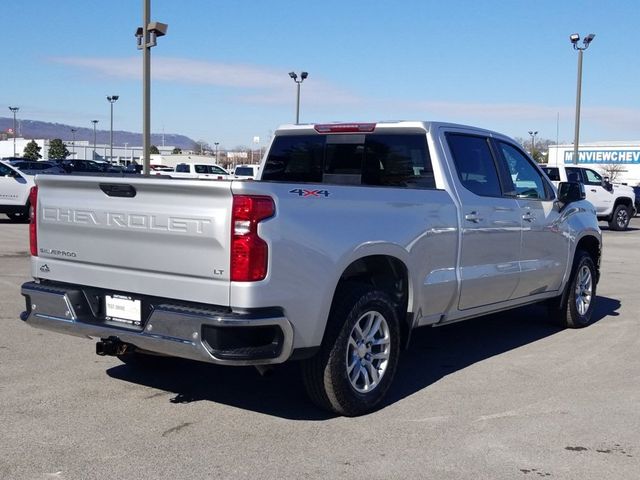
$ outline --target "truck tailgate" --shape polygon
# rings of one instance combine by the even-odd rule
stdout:
[[[37,219],[38,255],[32,265],[34,277],[148,295],[225,305],[229,304],[230,216],[232,202],[231,183],[220,181],[175,180],[127,177],[38,176],[36,182],[38,186],[38,214]]]

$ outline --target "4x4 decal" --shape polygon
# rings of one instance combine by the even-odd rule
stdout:
[[[330,192],[326,190],[316,190],[296,189],[292,189],[288,193],[297,195],[300,197],[326,197],[330,196]]]

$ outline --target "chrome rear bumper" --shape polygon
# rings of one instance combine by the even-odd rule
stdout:
[[[261,365],[282,363],[291,356],[293,345],[293,329],[289,321],[283,316],[262,317],[251,314],[224,313],[181,305],[174,305],[169,302],[154,304],[151,313],[141,329],[122,328],[107,324],[97,316],[89,304],[81,286],[55,285],[29,282],[22,285],[22,295],[26,297],[27,309],[21,316],[22,320],[34,327],[86,338],[114,338],[142,349],[167,355],[225,365]],[[276,338],[267,349],[254,347],[239,348],[235,351],[215,349],[210,338],[218,338],[207,333],[216,330],[235,329],[251,335],[251,331],[263,329],[271,326]]]

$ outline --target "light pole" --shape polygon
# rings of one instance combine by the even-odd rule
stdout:
[[[142,154],[143,166],[143,174],[148,175],[150,168],[150,159],[149,155],[150,147],[150,109],[151,47],[157,46],[157,38],[166,34],[169,25],[159,22],[150,22],[150,0],[142,0],[143,14],[143,23],[142,27],[138,27],[135,34],[137,41],[137,48],[143,51],[143,150]]]
[[[77,130],[78,129],[72,128],[71,127],[72,139],[72,156],[75,160],[75,134]]]
[[[96,128],[98,121],[99,120],[91,120],[91,123],[93,123],[94,138],[93,147],[93,158],[91,159],[95,160],[96,158]]]
[[[530,131],[528,132],[531,137],[531,156],[535,161],[535,137],[538,133],[538,131]]]
[[[16,114],[19,109],[19,107],[11,107],[10,105],[9,109],[13,114],[13,156],[16,157]]]
[[[110,156],[109,161],[111,164],[111,162],[113,158],[113,104],[119,99],[119,95],[113,95],[111,96],[107,96],[107,100],[109,101],[110,105]]]
[[[301,85],[304,80],[308,77],[308,72],[303,71],[300,75],[300,80],[298,80],[298,75],[294,72],[289,72],[289,75],[294,81],[297,85],[297,92],[296,113],[296,124],[299,124],[300,102],[300,95]]]
[[[214,142],[215,150],[215,161],[217,165],[219,163],[218,156],[218,148],[219,142]]]
[[[574,144],[573,165],[578,163],[580,115],[581,91],[582,75],[582,71],[583,51],[587,49],[594,38],[596,34],[590,33],[583,40],[583,47],[579,46],[578,43],[580,39],[580,34],[575,33],[570,36],[570,40],[575,50],[578,50],[578,64],[577,85],[576,104],[575,125]]]
[[[124,160],[125,165],[127,165],[127,155],[128,151],[127,153],[128,142],[125,142],[124,145],[125,149],[125,153]]]

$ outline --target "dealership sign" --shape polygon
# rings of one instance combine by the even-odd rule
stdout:
[[[580,150],[578,153],[578,163],[585,164],[609,164],[613,163],[634,164],[640,164],[640,150]],[[564,159],[565,163],[573,163],[574,151],[564,151]]]

